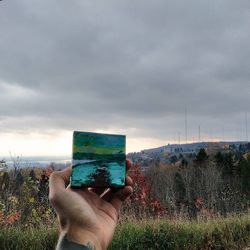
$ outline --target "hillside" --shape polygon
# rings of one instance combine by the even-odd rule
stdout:
[[[198,153],[201,148],[204,148],[208,154],[215,154],[220,151],[221,152],[247,152],[250,148],[250,143],[243,141],[238,141],[226,142],[220,141],[222,142],[200,142],[185,144],[170,144],[162,146],[157,148],[147,149],[137,152],[129,153],[126,157],[136,163],[142,163],[142,165],[147,165],[153,161],[158,161],[166,163],[172,163],[172,157],[187,156],[189,157]]]

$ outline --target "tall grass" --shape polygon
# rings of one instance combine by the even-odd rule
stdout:
[[[224,218],[211,220],[205,222],[185,221],[181,220],[172,222],[167,220],[161,221],[150,221],[146,220],[139,223],[127,223],[122,225],[118,228],[111,246],[110,247],[111,250],[116,249],[190,249],[194,250],[197,249],[241,249],[249,243],[250,246],[250,215],[246,215],[242,216],[234,217],[223,219]]]
[[[165,219],[161,220],[148,220],[125,222],[118,225],[113,241],[109,248],[110,250],[125,249],[182,249],[190,249],[194,250],[199,249],[242,249],[250,243],[250,214],[226,218],[221,218],[210,220],[206,222],[178,220],[180,221],[170,221]],[[58,234],[55,228],[49,229],[41,226],[39,229],[29,228],[0,228],[0,249],[11,249],[26,250],[45,249],[54,249],[57,239]]]
[[[55,248],[55,246],[58,236],[57,230],[54,228],[49,229],[51,228],[42,227],[37,229],[33,228],[32,228],[10,227],[12,228],[1,228],[0,231],[0,249],[3,250],[50,250]]]

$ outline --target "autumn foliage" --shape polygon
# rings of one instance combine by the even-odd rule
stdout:
[[[164,215],[167,213],[165,208],[162,205],[159,200],[154,197],[152,191],[151,185],[150,185],[148,180],[140,165],[135,165],[129,174],[132,177],[134,185],[133,186],[134,191],[126,203],[124,207],[124,213],[129,216],[136,217],[137,219],[141,218],[150,217],[159,217]]]
[[[12,226],[21,225],[25,227],[31,226],[38,226],[41,224],[52,225],[55,219],[55,214],[49,203],[48,198],[48,182],[49,176],[54,169],[49,168],[43,169],[33,169],[29,170],[27,169],[21,170],[14,172],[5,173],[1,173],[0,180],[0,226]]]
[[[226,216],[231,213],[245,212],[249,207],[249,175],[250,157],[246,157],[239,160],[231,155],[216,155],[214,161],[207,157],[203,152],[196,156],[195,160],[187,158],[186,164],[179,163],[165,164],[153,161],[146,172],[145,167],[137,163],[129,172],[134,182],[133,189],[133,194],[126,200],[121,212],[123,220],[166,217],[171,219],[182,218],[189,218],[196,219],[201,217],[207,219],[220,215]],[[39,168],[25,169],[15,169],[15,171],[3,172],[0,173],[0,226],[7,226],[9,227],[19,225],[26,227],[44,225],[53,225],[56,219],[56,215],[49,202],[48,197],[48,182],[50,174],[54,171],[54,167],[52,163],[50,166],[44,169]]]

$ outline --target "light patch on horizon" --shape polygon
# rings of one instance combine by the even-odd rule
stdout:
[[[0,146],[0,157],[5,157],[10,155],[10,154],[18,156],[52,156],[71,157],[72,151],[72,140],[73,132],[65,131],[67,132],[62,132],[57,135],[56,133],[52,135],[48,134],[31,133],[26,135],[24,134],[11,134],[7,133],[1,135]],[[145,149],[153,148],[162,146],[166,143],[164,140],[160,140],[149,138],[132,138],[128,136],[126,138],[126,153],[135,152]],[[114,133],[114,131],[101,131],[104,133]]]
[[[54,133],[55,134],[42,134],[36,133],[24,134],[6,133],[1,135],[0,146],[0,156],[5,157],[12,155],[21,156],[61,156],[61,157],[65,156],[70,157],[72,152],[72,136],[70,132],[63,132],[58,134]]]
[[[49,156],[68,157],[70,160],[72,153],[72,145],[73,131],[52,131],[43,134],[38,132],[26,134],[22,133],[7,133],[1,134],[0,147],[0,157],[7,157],[11,155],[20,156]],[[126,153],[137,152],[146,149],[155,148],[163,146],[169,144],[185,144],[185,138],[181,137],[179,142],[178,136],[174,137],[168,139],[170,140],[157,139],[149,137],[137,137],[126,135]],[[224,140],[225,141],[232,141],[238,138],[225,138],[208,135],[209,134],[203,134],[201,137],[201,141],[207,141],[216,142]],[[96,132],[114,134],[119,134],[118,130],[96,130],[90,132]],[[190,137],[187,143],[199,142],[198,137]]]

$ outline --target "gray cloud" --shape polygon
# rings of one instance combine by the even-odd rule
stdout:
[[[184,108],[188,106],[188,124],[190,137],[197,135],[198,124],[202,126],[204,133],[219,137],[223,129],[228,138],[244,139],[244,113],[250,111],[249,99],[250,93],[250,45],[250,5],[248,1],[164,1],[78,1],[80,0],[54,2],[48,1],[13,1],[0,2],[0,29],[1,33],[0,46],[0,132],[40,131],[80,129],[84,130],[105,129],[120,129],[134,137],[147,137],[169,139],[184,131]]]

